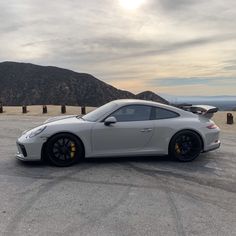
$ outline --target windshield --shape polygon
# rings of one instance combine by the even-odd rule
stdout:
[[[98,120],[108,113],[113,111],[117,106],[118,105],[114,102],[110,102],[98,108],[93,111],[82,117],[84,120],[94,122]]]

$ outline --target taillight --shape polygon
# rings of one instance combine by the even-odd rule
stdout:
[[[215,124],[210,124],[212,125],[208,125],[207,128],[210,129],[217,129],[219,127]]]

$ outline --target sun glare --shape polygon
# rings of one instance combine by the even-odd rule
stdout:
[[[119,0],[121,6],[126,9],[129,10],[134,10],[140,7],[145,1],[146,0]]]

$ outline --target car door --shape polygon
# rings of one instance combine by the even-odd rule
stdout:
[[[151,118],[153,120],[154,124],[154,132],[152,138],[150,142],[150,149],[154,149],[156,154],[168,154],[169,143],[174,134],[177,132],[178,128],[179,120],[180,115],[177,113],[173,111],[164,108],[158,107],[153,107]]]
[[[126,155],[133,153],[133,154],[141,152],[147,147],[150,140],[153,134],[153,120],[150,120],[151,112],[152,107],[143,105],[128,105],[120,108],[116,111],[109,115],[116,118],[117,122],[108,126],[105,125],[104,122],[99,122],[95,123],[92,129],[91,134],[92,147],[93,155],[103,156],[104,155]]]

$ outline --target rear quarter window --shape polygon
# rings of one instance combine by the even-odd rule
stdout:
[[[169,119],[179,117],[180,115],[178,113],[171,111],[167,109],[155,107],[154,109],[153,107],[153,111],[151,117],[152,120]]]

